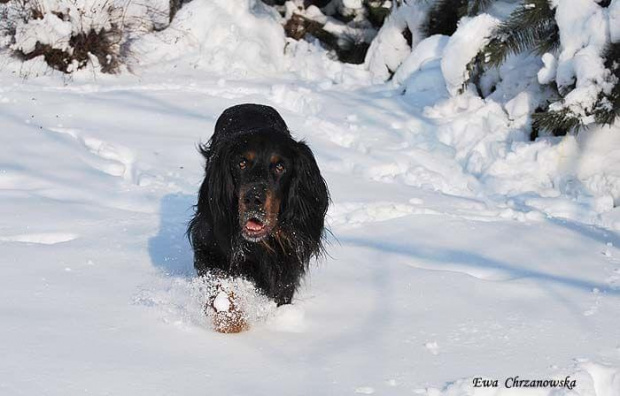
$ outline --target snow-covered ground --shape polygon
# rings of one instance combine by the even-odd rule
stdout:
[[[64,85],[49,79],[17,80],[6,75],[1,77],[0,114],[3,151],[0,164],[2,276],[0,280],[0,393],[16,395],[291,394],[438,394],[471,394],[472,377],[502,380],[512,376],[534,379],[571,376],[578,381],[572,395],[618,395],[620,380],[620,235],[612,229],[547,215],[536,209],[464,193],[471,177],[462,174],[447,148],[428,137],[441,125],[419,114],[390,88],[325,88],[293,79],[235,80],[203,76],[177,78],[155,75],[115,78]],[[242,102],[262,102],[278,107],[296,135],[312,145],[332,192],[329,257],[314,267],[294,305],[273,311],[250,331],[233,336],[214,333],[200,311],[200,289],[193,280],[191,253],[183,233],[203,171],[196,145],[210,136],[216,118],[225,107]],[[564,198],[541,198],[532,192],[530,200],[546,200],[561,207]],[[539,389],[537,394],[551,393],[554,389]]]
[[[286,44],[269,41],[282,33],[269,23],[238,14],[242,25],[218,42],[200,46],[209,29],[195,30],[196,43],[178,35],[186,23],[218,25],[223,31],[237,19],[215,18],[229,3],[219,1],[190,3],[171,30],[138,42],[133,72],[110,77],[86,70],[69,80],[56,75],[33,78],[42,69],[36,61],[17,66],[0,57],[0,395],[349,395],[470,395],[619,396],[620,388],[620,127],[594,128],[576,137],[527,139],[526,117],[533,98],[521,94],[506,103],[466,94],[451,96],[449,78],[462,63],[461,57],[441,58],[445,47],[458,56],[460,38],[436,36],[423,40],[391,83],[377,84],[363,66],[347,67],[328,61],[323,52],[305,43],[289,45],[283,59],[271,57]],[[297,138],[304,138],[313,149],[331,191],[328,256],[313,267],[293,305],[276,308],[257,298],[251,331],[233,335],[216,334],[202,312],[203,286],[194,276],[191,251],[184,234],[204,171],[196,145],[209,139],[219,113],[231,105],[249,102],[276,106]],[[506,388],[504,381],[516,378],[546,380],[571,378],[573,388]],[[504,92],[518,92],[537,70],[528,69],[505,80]],[[475,377],[499,381],[499,388],[474,388]],[[183,49],[164,47],[180,42]]]

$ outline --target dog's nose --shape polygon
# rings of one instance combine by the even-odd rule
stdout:
[[[256,186],[249,189],[244,196],[244,203],[247,207],[251,207],[258,208],[262,207],[266,200],[266,193],[265,189],[257,186]]]

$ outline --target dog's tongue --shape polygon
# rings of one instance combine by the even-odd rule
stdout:
[[[248,220],[245,226],[248,230],[255,231],[259,231],[263,228],[263,224],[257,220],[253,219],[249,220]]]

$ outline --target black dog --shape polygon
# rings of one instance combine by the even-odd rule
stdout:
[[[284,121],[275,109],[264,105],[244,104],[226,109],[217,121],[214,134],[206,145],[201,145],[200,150],[206,160],[205,178],[200,189],[195,214],[190,223],[188,231],[194,251],[194,265],[199,275],[217,272],[248,279],[279,305],[290,303],[312,257],[321,254],[325,217],[329,202],[328,189],[310,149],[304,142],[293,139]]]

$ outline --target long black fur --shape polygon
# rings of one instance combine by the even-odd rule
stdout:
[[[219,272],[248,279],[279,305],[290,303],[311,259],[321,254],[323,250],[324,221],[329,201],[328,189],[310,149],[304,142],[293,139],[284,121],[275,109],[267,106],[252,104],[245,104],[232,107],[224,111],[217,121],[214,133],[208,143],[200,146],[200,150],[206,161],[204,180],[200,188],[194,216],[189,225],[188,232],[194,252],[194,265],[199,275],[205,275],[210,272]],[[264,141],[282,144],[293,153],[293,167],[290,181],[281,201],[278,218],[277,233],[270,234],[263,242],[249,242],[242,237],[239,222],[237,187],[232,172],[231,157],[235,145],[249,137],[259,135]]]

